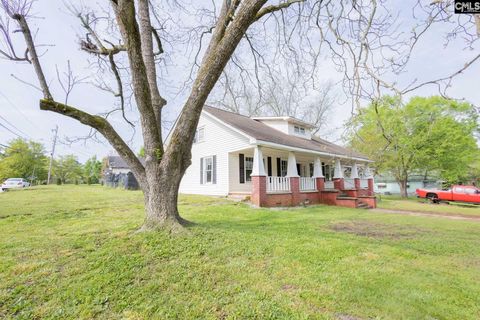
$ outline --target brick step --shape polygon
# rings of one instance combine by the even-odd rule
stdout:
[[[357,205],[357,208],[362,209],[372,209],[372,207],[367,204],[367,203],[359,201]]]

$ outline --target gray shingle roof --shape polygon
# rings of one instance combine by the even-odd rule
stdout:
[[[109,167],[117,169],[129,169],[129,167],[123,159],[119,156],[108,156],[108,161]],[[139,158],[140,162],[144,165],[145,165],[145,161],[143,158]]]
[[[286,134],[267,125],[243,115],[208,106],[204,106],[204,110],[215,117],[255,139],[272,143],[299,148],[341,156],[359,158],[369,160],[366,156],[344,147],[332,143],[315,136],[312,136],[312,140],[305,139]]]

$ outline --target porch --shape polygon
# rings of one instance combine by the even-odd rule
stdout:
[[[253,148],[231,153],[229,158],[230,168],[230,193],[249,195],[253,204],[260,207],[291,206],[314,204],[323,204],[357,208],[376,208],[376,201],[373,191],[373,178],[368,167],[368,162],[362,159],[342,158],[332,155],[284,150],[257,145]]]

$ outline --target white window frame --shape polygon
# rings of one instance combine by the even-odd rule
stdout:
[[[298,126],[294,126],[294,132],[297,134],[301,135],[305,135],[306,131],[304,127]]]
[[[251,179],[251,174],[253,171],[253,157],[245,156],[244,161],[244,166],[245,182],[251,182],[252,178]],[[247,174],[247,160],[248,159],[251,159],[251,168],[249,169],[248,169],[250,172],[250,174]],[[249,162],[250,160],[248,161]]]
[[[205,127],[203,126],[198,128],[197,129],[195,133],[194,142],[195,143],[197,143],[205,141]],[[200,135],[200,132],[202,132],[202,135]]]
[[[209,156],[207,157],[203,157],[202,159],[203,165],[203,169],[202,173],[203,177],[203,184],[213,184],[213,156]],[[207,169],[207,160],[210,160],[210,164],[211,166],[210,170]],[[207,180],[208,175],[207,172],[208,171],[210,171],[210,181]]]
[[[281,159],[280,164],[281,168],[280,166],[280,173],[282,177],[283,177],[287,176],[288,172],[288,160]],[[285,163],[285,167],[284,165]]]

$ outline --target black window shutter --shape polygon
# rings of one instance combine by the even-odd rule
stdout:
[[[281,175],[281,159],[279,158],[277,158],[277,176],[280,177]]]
[[[244,162],[244,154],[239,154],[239,174],[240,182],[241,184],[245,183],[245,179]]]
[[[200,184],[203,184],[203,158],[200,158]]]
[[[268,176],[272,176],[272,159],[273,158],[269,157],[267,159],[267,172]]]
[[[213,158],[213,162],[212,183],[215,184],[216,184],[217,172],[217,168],[216,163],[217,165],[216,159],[216,155],[214,155]]]

